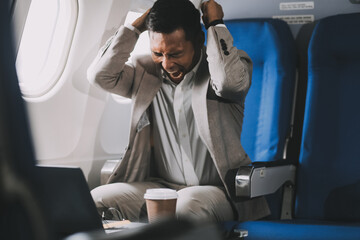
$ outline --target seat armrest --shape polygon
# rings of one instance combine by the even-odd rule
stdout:
[[[106,161],[101,169],[101,173],[100,180],[101,185],[102,185],[106,184],[111,175],[121,160],[122,159],[113,159],[109,160],[106,160]]]
[[[273,167],[280,166],[291,165],[295,165],[295,163],[293,161],[281,159],[281,160],[274,161],[260,162],[261,161],[252,162],[252,164],[251,165],[255,167]]]
[[[274,161],[273,163],[256,163],[250,166],[243,166],[239,168],[235,177],[235,191],[236,197],[245,198],[252,198],[270,194],[275,192],[286,183],[290,182],[292,184],[296,183],[295,182],[296,165],[290,164],[287,161],[282,160],[278,161]]]

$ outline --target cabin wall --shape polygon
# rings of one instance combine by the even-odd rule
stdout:
[[[130,103],[122,104],[115,102],[111,96],[102,90],[90,85],[86,78],[86,70],[96,55],[99,49],[124,21],[127,12],[130,6],[130,1],[105,1],[87,0],[80,0],[78,6],[78,18],[69,57],[64,71],[54,88],[44,95],[36,98],[26,98],[36,156],[40,164],[55,164],[80,166],[88,179],[91,187],[99,184],[99,176],[93,172],[99,173],[101,166],[106,159],[118,158],[121,151],[125,148],[127,140],[126,138],[129,119]]]
[[[305,1],[283,0],[244,0],[240,1],[232,0],[233,1],[225,0],[219,0],[218,2],[222,5],[225,15],[225,19],[248,18],[265,18],[269,17],[287,15],[287,16],[300,17],[299,20],[304,19],[303,16],[310,15],[314,15],[314,21],[328,16],[345,13],[360,12],[360,4],[355,4],[351,2],[356,2],[360,3],[360,1],[340,0],[315,0],[311,1],[303,0]],[[296,36],[302,24],[289,24],[290,28],[295,36]],[[304,8],[300,7],[294,10],[294,6],[292,3],[307,3]],[[293,8],[293,10],[280,10],[280,5],[284,6],[283,9],[288,5],[287,9]],[[310,7],[311,3],[313,3],[313,8]]]

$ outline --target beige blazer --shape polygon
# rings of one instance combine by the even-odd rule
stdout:
[[[241,145],[240,136],[242,127],[245,98],[251,83],[252,64],[251,60],[245,52],[233,47],[233,39],[227,28],[214,26],[208,29],[206,57],[202,59],[193,88],[192,105],[195,120],[200,136],[208,148],[220,177],[229,196],[233,190],[224,180],[229,170],[238,168],[243,165],[249,165],[251,161]],[[147,124],[146,118],[148,109],[152,101],[162,84],[160,77],[160,66],[155,64],[148,54],[137,58],[131,63],[127,62],[138,38],[138,34],[122,26],[100,51],[97,57],[88,70],[88,78],[90,82],[110,92],[132,99],[133,103],[129,140],[129,144],[122,160],[109,179],[108,183],[117,182],[128,182],[143,181],[150,176],[151,154],[150,134],[151,124]],[[260,218],[269,214],[269,210],[264,198],[257,198],[251,200],[233,201],[239,214],[239,220],[251,220]]]

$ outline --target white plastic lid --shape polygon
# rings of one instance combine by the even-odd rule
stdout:
[[[178,195],[176,191],[176,190],[171,189],[167,188],[156,188],[152,189],[147,189],[147,190],[144,196],[145,199],[158,200],[177,199]]]

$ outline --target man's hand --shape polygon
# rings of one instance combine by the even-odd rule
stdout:
[[[201,10],[203,14],[202,18],[205,25],[206,26],[208,26],[208,24],[216,20],[222,20],[224,16],[224,14],[221,5],[220,5],[216,2],[213,0],[208,0],[210,1],[203,2],[201,5]]]
[[[148,10],[133,22],[132,25],[133,26],[141,32],[145,32],[143,31],[147,30],[146,27],[146,19],[150,11],[150,9],[148,9]]]

